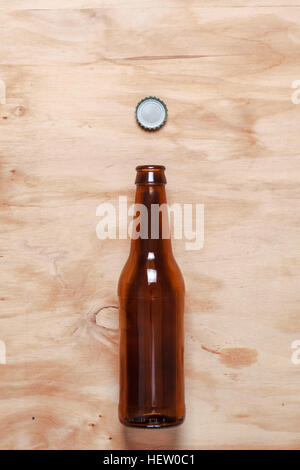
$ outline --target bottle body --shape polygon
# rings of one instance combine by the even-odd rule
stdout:
[[[179,424],[183,421],[185,412],[184,399],[184,327],[183,323],[184,303],[184,281],[172,253],[170,238],[162,237],[162,218],[159,219],[159,229],[156,237],[151,239],[151,204],[166,204],[164,183],[160,182],[162,167],[153,167],[158,169],[153,180],[137,184],[136,203],[144,205],[148,210],[143,221],[147,223],[147,237],[132,239],[130,254],[121,274],[118,289],[120,308],[120,385],[119,418],[122,423],[130,426],[159,427]],[[146,172],[150,167],[137,167]],[[139,223],[144,224],[141,218]]]

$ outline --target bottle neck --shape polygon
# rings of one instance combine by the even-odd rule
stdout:
[[[136,254],[150,256],[160,257],[164,255],[170,256],[172,253],[167,205],[165,183],[147,182],[145,183],[137,183],[135,202],[136,212],[137,216],[134,221],[133,226],[133,235],[131,241],[131,254]],[[134,239],[135,228],[139,228],[139,236]]]

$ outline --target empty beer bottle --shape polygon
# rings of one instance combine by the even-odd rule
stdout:
[[[157,165],[145,165],[136,167],[136,218],[133,222],[133,229],[130,254],[119,279],[118,291],[120,307],[120,384],[119,417],[122,423],[129,426],[148,427],[164,427],[182,423],[185,415],[183,362],[184,342],[183,316],[184,308],[184,283],[182,275],[173,255],[169,231],[169,221],[167,209],[165,188],[166,180],[164,172],[165,167]]]

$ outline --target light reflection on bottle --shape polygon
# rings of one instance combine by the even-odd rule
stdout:
[[[157,282],[157,273],[156,269],[147,269],[147,276],[148,284],[155,283]]]

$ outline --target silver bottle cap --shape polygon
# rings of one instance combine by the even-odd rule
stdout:
[[[153,96],[143,98],[137,105],[136,108],[136,118],[139,125],[145,129],[150,130],[156,130],[163,126],[166,121],[167,117],[167,108],[164,102],[158,98]]]

